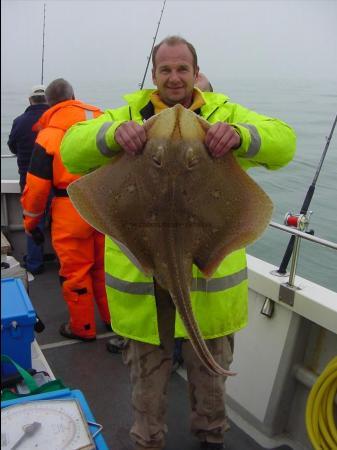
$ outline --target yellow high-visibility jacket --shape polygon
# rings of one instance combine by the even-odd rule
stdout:
[[[258,114],[237,104],[231,103],[226,95],[214,93],[201,93],[205,103],[196,113],[211,123],[227,122],[236,128],[241,138],[241,146],[233,152],[241,166],[245,169],[256,166],[262,166],[274,170],[286,165],[294,156],[296,140],[294,131],[282,121]],[[192,307],[203,337],[209,339],[232,333],[244,327],[248,319],[248,288],[245,249],[234,252],[225,258],[211,279],[206,281],[197,267],[193,266],[193,280],[191,290]],[[105,266],[106,274],[106,285],[113,330],[118,334],[137,340],[159,345],[159,338],[153,280],[140,272],[110,238],[106,238]],[[154,114],[154,109],[150,100],[153,90],[143,90],[124,96],[127,104],[117,109],[108,110],[100,117],[91,121],[78,123],[69,129],[62,142],[61,155],[63,163],[71,173],[86,173],[109,162],[121,149],[114,139],[115,130],[125,121],[134,120],[140,124]],[[187,337],[186,331],[177,312],[175,337]]]

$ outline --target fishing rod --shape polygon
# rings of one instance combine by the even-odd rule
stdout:
[[[144,85],[144,84],[148,69],[152,54],[155,44],[157,36],[160,26],[161,21],[163,14],[165,8],[166,0],[164,0],[163,5],[160,16],[155,35],[153,39],[153,41],[151,49],[150,54],[147,59],[147,64],[146,66],[144,75],[141,83],[139,83],[140,89],[142,89]]]
[[[44,10],[43,25],[43,29],[42,46],[42,59],[41,76],[41,83],[43,86],[44,76],[44,58],[45,40],[45,15],[46,5],[44,2]]]
[[[308,190],[301,208],[300,213],[300,217],[305,216],[308,212],[309,206],[313,197],[317,180],[319,175],[326,155],[336,126],[337,120],[337,115],[336,115],[329,135],[327,139],[325,147],[312,182]],[[279,268],[275,272],[280,275],[284,275],[286,272],[288,264],[293,252],[295,240],[295,235],[292,235],[290,239],[286,250]],[[292,217],[288,212],[287,218]]]

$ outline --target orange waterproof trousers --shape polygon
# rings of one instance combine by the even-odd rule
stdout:
[[[96,329],[94,307],[94,300],[96,302],[100,316],[106,324],[110,324],[110,318],[105,287],[104,256],[104,236],[85,222],[76,211],[68,197],[55,197],[52,202],[51,211],[52,222],[51,229],[52,243],[60,262],[60,269],[59,273],[62,286],[63,295],[68,306],[70,317],[70,328],[73,333],[81,337],[90,338],[96,336]]]

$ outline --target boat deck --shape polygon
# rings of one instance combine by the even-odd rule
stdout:
[[[133,447],[129,437],[129,430],[132,423],[131,393],[128,368],[123,364],[121,354],[110,354],[106,349],[106,343],[112,333],[107,333],[104,325],[97,317],[97,340],[89,343],[67,340],[60,336],[58,330],[61,324],[67,321],[68,315],[66,306],[62,297],[57,275],[58,267],[57,261],[45,263],[45,271],[29,283],[29,296],[37,313],[45,325],[43,333],[36,333],[36,339],[55,377],[61,379],[67,387],[74,389],[80,389],[84,394],[97,422],[103,425],[103,435],[109,449],[114,450],[131,450]],[[167,421],[168,429],[166,450],[195,450],[199,449],[199,443],[189,432],[189,407],[187,383],[178,373],[173,373],[170,381],[168,413]],[[260,450],[264,448],[231,421],[231,428],[226,435],[226,449],[235,450]],[[12,247],[12,254],[18,261],[22,262],[25,251],[25,237],[22,231],[12,231],[6,235]],[[291,450],[289,446],[284,445],[276,447],[268,447],[274,450]]]

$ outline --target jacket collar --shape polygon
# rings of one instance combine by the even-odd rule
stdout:
[[[131,114],[132,120],[146,120],[154,115],[154,109],[153,105],[150,100],[151,95],[156,89],[147,89],[138,91],[125,95],[124,98],[130,107]],[[206,92],[202,92],[203,100],[204,98],[205,103],[200,110],[195,111],[198,115],[200,111],[201,116],[206,119],[212,115],[220,106],[228,101],[229,97],[223,94],[217,93]]]
[[[35,123],[33,127],[33,131],[39,131],[49,126],[50,126],[51,120],[54,118],[58,111],[65,108],[74,106],[83,108],[94,109],[91,105],[87,105],[79,100],[67,100],[58,103],[46,110],[40,118],[39,121]]]

